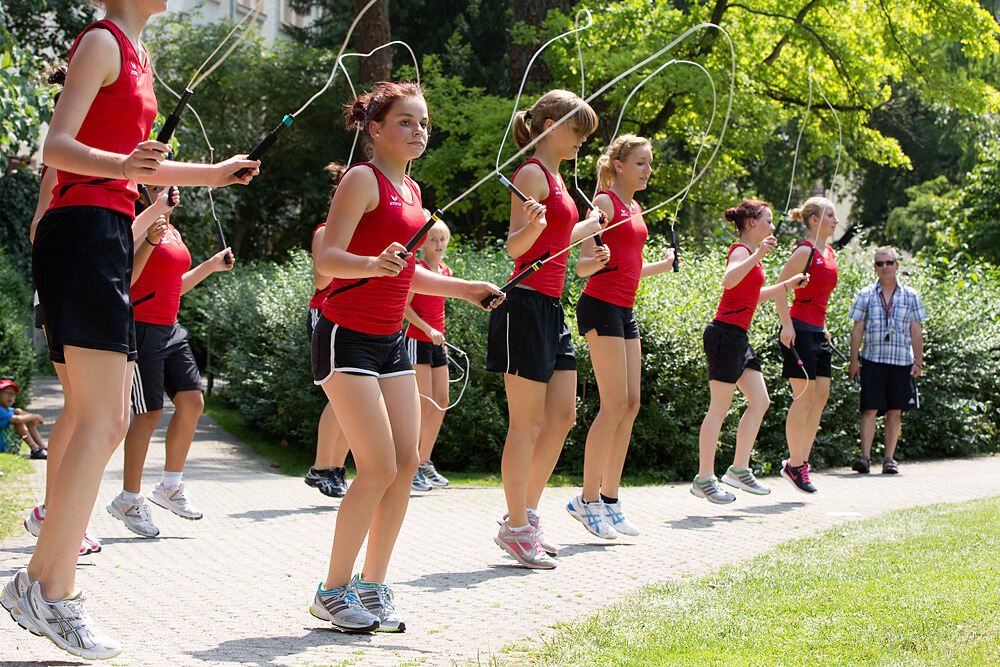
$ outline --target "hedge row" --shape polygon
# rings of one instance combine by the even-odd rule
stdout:
[[[32,294],[18,267],[13,262],[7,252],[0,245],[0,378],[11,378],[16,382],[22,391],[18,394],[17,405],[23,407],[28,404],[37,362],[36,352],[31,342],[29,327],[31,312]]]
[[[306,303],[311,292],[310,259],[299,251],[282,264],[256,264],[218,277],[184,313],[201,346],[210,332],[215,374],[229,382],[221,394],[244,413],[251,424],[290,446],[314,449],[316,424],[324,399],[320,389],[312,385],[304,323]],[[931,318],[926,327],[925,376],[920,380],[921,409],[906,416],[900,450],[902,458],[940,457],[997,451],[1000,422],[1000,326],[1000,293],[997,270],[976,266],[933,266],[915,260],[904,264],[900,280],[920,291]],[[657,276],[642,282],[636,308],[643,339],[642,407],[635,426],[627,470],[670,480],[689,477],[697,466],[697,434],[709,400],[706,365],[701,344],[702,331],[718,304],[725,249],[717,248],[703,254],[684,254],[680,273]],[[447,340],[465,350],[471,361],[470,382],[462,402],[447,415],[433,457],[443,469],[498,470],[507,423],[502,376],[485,372],[487,315],[468,303],[448,301]],[[772,304],[765,304],[757,314],[750,338],[762,360],[773,403],[762,427],[754,461],[762,471],[774,470],[785,451],[784,420],[791,397],[787,382],[780,378],[780,360],[776,340],[777,318]],[[835,368],[831,396],[813,452],[812,463],[821,467],[847,464],[857,453],[857,397],[844,368]],[[870,248],[840,252],[840,283],[830,302],[829,326],[836,345],[847,354],[851,324],[846,317],[855,294],[873,279]],[[578,417],[560,461],[561,470],[580,471],[586,432],[598,408],[598,394],[584,339],[574,336],[579,364]],[[457,276],[478,277],[501,283],[508,277],[511,263],[500,245],[477,251],[453,247],[447,259]],[[721,438],[719,463],[731,456],[737,419],[731,414]],[[574,318],[574,305],[584,282],[569,276],[565,302],[569,318]],[[780,258],[766,263],[770,278],[777,274]],[[661,258],[663,248],[648,247],[649,259]],[[738,396],[733,410],[745,405]]]

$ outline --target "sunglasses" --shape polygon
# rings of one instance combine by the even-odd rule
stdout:
[[[874,263],[876,267],[891,266],[896,264],[896,260],[888,260],[880,261],[876,260]]]

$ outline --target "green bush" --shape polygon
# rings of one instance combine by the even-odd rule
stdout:
[[[219,375],[228,381],[223,395],[242,410],[251,424],[296,447],[314,448],[316,422],[325,399],[311,382],[304,319],[311,283],[309,255],[298,251],[283,265],[259,264],[228,273],[206,288],[211,319],[212,352]],[[925,375],[921,380],[921,408],[905,417],[900,453],[905,458],[939,457],[996,451],[1000,421],[1000,382],[997,378],[1000,338],[997,270],[978,267],[934,266],[916,260],[905,266],[900,280],[920,291],[931,318],[926,328]],[[635,427],[626,471],[672,480],[689,477],[697,466],[697,436],[708,402],[707,370],[701,343],[702,329],[713,316],[721,290],[724,250],[720,247],[703,254],[685,253],[679,274],[668,273],[642,281],[636,308],[643,339],[642,405]],[[497,470],[507,427],[506,404],[501,374],[485,372],[487,314],[468,303],[448,300],[447,339],[470,355],[471,377],[464,398],[446,417],[433,457],[442,468],[460,470]],[[762,427],[753,462],[761,469],[773,472],[785,452],[784,419],[791,397],[787,382],[779,377],[781,366],[776,340],[777,317],[772,303],[759,309],[750,338],[762,361],[773,404]],[[835,368],[831,395],[811,458],[817,467],[845,465],[857,454],[857,396],[843,367]],[[831,302],[828,324],[837,347],[848,353],[851,324],[846,315],[857,292],[875,278],[870,268],[871,250],[840,251],[840,282]],[[578,417],[560,461],[561,470],[580,471],[586,434],[600,403],[584,339],[574,336],[579,364]],[[455,241],[446,259],[456,276],[489,279],[501,285],[509,276],[511,263],[500,243],[475,251]],[[732,455],[738,411],[746,405],[738,393],[721,438],[720,463]],[[565,301],[569,322],[584,281],[570,274]],[[781,266],[777,256],[766,264],[772,280]],[[648,260],[662,257],[663,247],[647,247]]]
[[[31,314],[32,294],[20,272],[4,251],[0,247],[0,378],[12,378],[22,390],[18,396],[17,405],[24,406],[28,403],[36,366],[36,355],[29,336],[29,330]]]
[[[25,281],[31,281],[31,246],[29,242],[29,228],[38,200],[40,180],[38,176],[26,170],[17,170],[0,177],[0,201],[3,205],[0,209],[0,248],[6,252],[9,260],[18,270]]]

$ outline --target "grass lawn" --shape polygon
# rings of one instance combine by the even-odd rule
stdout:
[[[27,487],[22,477],[31,472],[32,467],[28,460],[24,457],[3,452],[0,456],[0,470],[3,474],[0,478],[0,539],[6,538],[19,528],[24,518],[24,509],[29,506]]]
[[[700,580],[646,587],[609,609],[558,627],[555,634],[539,646],[514,645],[494,657],[494,664],[548,665],[1000,665],[1000,522],[1000,497],[952,505],[942,505],[896,512],[874,519],[843,525],[815,538],[796,541]]]

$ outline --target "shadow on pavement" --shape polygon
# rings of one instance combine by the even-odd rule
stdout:
[[[781,514],[805,506],[807,503],[800,501],[785,501],[783,502],[767,505],[747,507],[740,507],[738,511],[751,514],[772,515]]]
[[[439,592],[451,590],[457,588],[468,588],[501,577],[521,577],[531,572],[511,559],[501,564],[491,564],[486,569],[462,572],[442,572],[428,573],[408,581],[397,581],[396,586],[412,586],[430,592]]]
[[[677,530],[684,530],[708,528],[718,523],[722,524],[745,519],[747,517],[735,515],[696,516],[689,516],[683,519],[672,520],[664,522],[669,528]]]
[[[340,505],[314,505],[311,507],[297,507],[254,510],[227,515],[234,519],[245,519],[255,522],[263,522],[281,518],[291,515],[321,513],[329,511],[336,512]]]
[[[432,652],[412,645],[386,644],[381,642],[394,637],[389,633],[366,634],[351,634],[341,633],[326,625],[321,628],[310,628],[307,634],[303,636],[250,637],[225,641],[213,649],[186,652],[191,656],[200,660],[216,662],[236,662],[246,665],[257,665],[261,667],[270,667],[280,663],[274,663],[275,659],[298,654],[308,648],[320,647],[329,645],[367,647],[380,650],[428,653]],[[280,664],[286,664],[283,660]]]

